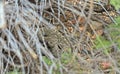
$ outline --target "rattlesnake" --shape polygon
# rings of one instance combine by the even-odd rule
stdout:
[[[58,56],[59,54],[63,52],[63,50],[70,48],[70,46],[67,40],[64,35],[63,35],[57,30],[50,29],[46,28],[43,28],[43,33],[42,31],[44,39],[46,44],[47,44],[47,48],[55,55],[53,56]],[[41,31],[40,33],[39,31],[38,36],[40,40],[41,42],[42,40]],[[41,27],[41,29],[42,29],[42,28]]]

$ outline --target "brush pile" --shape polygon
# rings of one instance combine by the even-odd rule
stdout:
[[[77,73],[81,74],[90,72],[92,74],[101,74],[101,70],[96,66],[97,64],[98,63],[94,64],[95,60],[89,61],[85,60],[92,57],[96,58],[94,57],[99,53],[94,51],[92,47],[94,44],[92,41],[97,38],[96,37],[96,36],[100,36],[104,34],[104,30],[105,26],[112,22],[116,22],[112,19],[116,14],[114,7],[111,6],[107,0],[99,0],[101,1],[93,0],[6,0],[4,5],[5,15],[6,24],[6,28],[2,29],[0,29],[0,73],[3,74],[10,74],[11,71],[19,74],[54,74],[58,73],[63,74],[72,74]],[[64,52],[72,55],[70,60],[69,63],[65,64],[65,60],[69,58],[68,54],[63,56]],[[111,13],[115,13],[112,16]],[[102,60],[96,60],[98,61],[96,62],[100,61]],[[74,63],[73,65],[71,64]]]

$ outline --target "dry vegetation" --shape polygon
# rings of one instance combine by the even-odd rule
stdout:
[[[107,29],[111,22],[112,23],[118,24],[117,23],[114,19],[114,17],[118,16],[113,6],[109,4],[109,0],[54,0],[35,0],[21,0],[6,0],[4,5],[5,15],[6,24],[7,24],[6,28],[0,29],[0,74],[120,74],[120,51],[118,45],[120,44],[116,44]],[[103,40],[99,37],[104,37],[111,42],[108,46],[107,43],[102,43],[104,39]],[[97,43],[101,45],[103,46],[97,47]]]

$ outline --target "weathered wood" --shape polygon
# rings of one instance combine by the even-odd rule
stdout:
[[[4,5],[4,0],[0,0],[0,28],[5,28],[6,26],[5,16],[4,7],[5,3]]]

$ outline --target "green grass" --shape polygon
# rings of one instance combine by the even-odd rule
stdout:
[[[7,73],[5,74],[22,74],[22,72],[17,71],[19,70],[14,69],[14,71],[10,71]]]
[[[120,16],[116,18],[115,17],[115,21],[119,24],[118,25],[112,24],[109,25],[108,28],[105,29],[109,32],[110,37],[111,37],[113,42],[116,44],[117,44],[118,48],[120,48]],[[96,40],[94,42],[95,44],[94,48],[99,49],[103,48],[104,50],[105,48],[104,52],[107,53],[108,53],[108,49],[109,51],[111,44],[112,46],[112,42],[106,39],[105,37],[101,36],[97,36]]]
[[[116,10],[119,10],[120,6],[120,0],[111,0],[110,3],[114,6]]]
[[[95,41],[94,41],[96,46],[94,46],[98,49],[102,48],[104,46],[106,48],[111,45],[111,42],[105,39],[104,37],[100,36],[98,37],[97,37]]]
[[[46,64],[50,66],[52,63],[50,59],[45,56],[43,56],[43,58]]]
[[[68,50],[63,53],[62,53],[61,57],[61,61],[63,64],[67,64],[71,61],[73,56],[72,56],[70,47]]]

